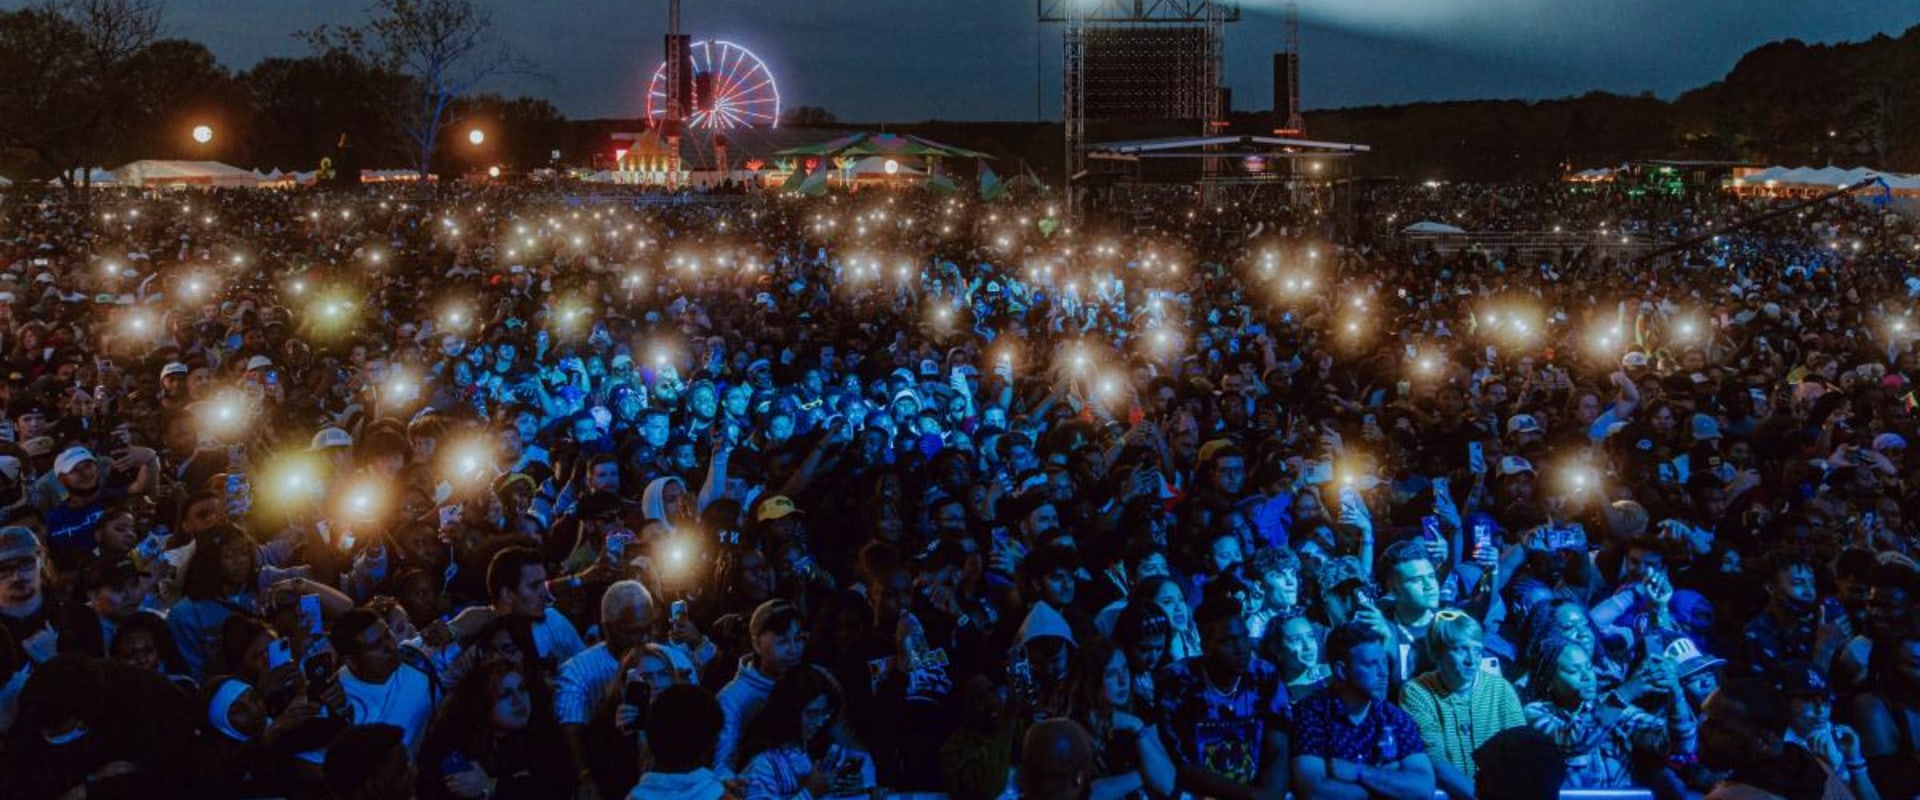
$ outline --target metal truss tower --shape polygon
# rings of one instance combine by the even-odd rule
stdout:
[[[1224,26],[1241,18],[1238,0],[1036,0],[1040,23],[1064,23],[1062,59],[1062,117],[1069,214],[1073,209],[1071,179],[1086,168],[1086,123],[1091,115],[1099,118],[1168,119],[1199,118],[1202,135],[1214,133],[1225,124],[1223,77]],[[1173,75],[1148,76],[1171,84],[1166,91],[1132,97],[1116,96],[1103,79],[1098,97],[1090,109],[1089,60],[1099,61],[1103,77],[1112,75],[1115,66],[1124,74],[1126,53],[1116,52],[1132,43],[1151,47],[1160,58],[1167,58],[1168,36],[1129,42],[1127,32],[1152,28],[1183,28],[1198,32],[1197,53],[1171,54],[1190,65]],[[1161,106],[1148,111],[1142,107],[1150,102]],[[1090,55],[1089,39],[1099,44]],[[1116,105],[1131,110],[1114,112]]]

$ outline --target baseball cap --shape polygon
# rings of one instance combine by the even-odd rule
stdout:
[[[24,527],[11,526],[0,528],[0,560],[9,560],[37,554],[40,548],[38,540],[30,529]]]
[[[1208,464],[1217,452],[1233,445],[1232,441],[1222,438],[1208,441],[1199,448],[1196,461],[1200,464]]]
[[[776,495],[769,497],[760,504],[755,514],[756,523],[781,519],[793,514],[803,514],[791,498],[784,495]]]
[[[84,576],[84,585],[90,588],[117,587],[137,578],[147,576],[147,572],[141,569],[131,560],[126,557],[115,560],[104,560],[98,561],[89,566]]]
[[[334,427],[320,429],[313,437],[311,443],[311,449],[317,450],[340,447],[351,447],[354,443],[352,435],[343,429]]]
[[[163,379],[175,375],[187,375],[190,370],[186,364],[179,362],[171,362],[164,366],[159,374]]]
[[[1644,368],[1648,366],[1649,360],[1647,355],[1637,351],[1624,354],[1622,361],[1623,366],[1627,368]]]
[[[1527,433],[1543,433],[1543,428],[1533,416],[1528,414],[1516,414],[1507,421],[1507,435],[1513,435]]]
[[[1665,655],[1673,663],[1676,675],[1683,678],[1711,668],[1728,663],[1723,659],[1703,653],[1694,641],[1685,637],[1679,637],[1668,643],[1665,648]]]
[[[95,457],[88,448],[75,446],[63,451],[56,457],[54,466],[56,474],[63,475],[69,473],[83,463],[96,461]]]
[[[1341,556],[1327,562],[1319,576],[1322,584],[1328,593],[1337,593],[1356,585],[1361,586],[1367,585],[1367,578],[1357,559],[1351,556]]]
[[[919,365],[919,371],[922,376],[935,377],[939,375],[939,367],[936,361],[932,359],[923,359]]]
[[[245,368],[248,371],[269,368],[273,366],[272,360],[266,356],[262,355],[256,355],[247,360]]]
[[[1803,660],[1793,660],[1776,665],[1771,671],[1778,691],[1788,697],[1806,697],[1827,698],[1833,694],[1833,688],[1824,671],[1810,662]]]
[[[754,609],[749,619],[749,631],[751,635],[756,637],[765,632],[774,624],[776,615],[791,615],[789,619],[797,619],[798,613],[794,606],[786,600],[772,599],[764,602]]]
[[[1905,449],[1907,444],[1903,437],[1894,433],[1882,433],[1873,438],[1871,445],[1873,450],[1878,451],[1894,448]]]
[[[1525,459],[1518,456],[1506,456],[1499,461],[1497,472],[1498,476],[1503,477],[1521,473],[1535,474],[1535,468]]]
[[[1704,414],[1695,414],[1691,419],[1691,426],[1693,438],[1697,440],[1720,439],[1721,434],[1717,420],[1711,416]]]

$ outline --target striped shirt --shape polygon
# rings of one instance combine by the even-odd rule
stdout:
[[[1465,692],[1451,692],[1436,672],[1427,672],[1404,685],[1401,706],[1414,719],[1433,761],[1449,763],[1471,779],[1477,769],[1471,753],[1497,732],[1527,725],[1527,720],[1515,690],[1502,676],[1483,672],[1475,678],[1473,687]]]
[[[564,662],[559,670],[555,699],[556,713],[561,724],[585,725],[590,721],[598,704],[619,674],[619,661],[608,651],[605,643],[600,643],[584,650]]]

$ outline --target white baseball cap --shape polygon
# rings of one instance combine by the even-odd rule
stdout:
[[[69,473],[83,463],[96,461],[94,454],[88,448],[75,446],[63,451],[56,457],[54,466],[56,474],[63,475]]]

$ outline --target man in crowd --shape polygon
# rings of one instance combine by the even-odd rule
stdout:
[[[1417,726],[1411,717],[1387,700],[1391,668],[1379,631],[1362,624],[1350,623],[1329,632],[1325,656],[1333,674],[1327,690],[1299,703],[1294,712],[1293,770],[1295,791],[1305,797],[1364,798],[1377,796],[1409,800],[1432,798],[1435,788],[1433,766]]]

